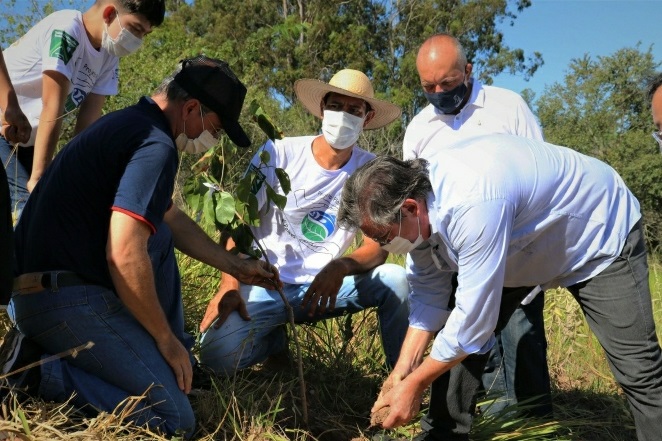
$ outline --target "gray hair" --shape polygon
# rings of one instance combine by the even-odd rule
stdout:
[[[162,81],[160,85],[156,88],[154,93],[157,95],[165,95],[168,101],[173,102],[184,102],[194,98],[175,81],[174,80],[175,76],[182,70],[182,63],[179,63],[175,71],[174,71]],[[206,106],[201,101],[200,104],[203,114],[212,113],[213,111]]]
[[[367,221],[372,225],[379,228],[389,227],[398,220],[397,216],[401,206],[408,197],[417,200],[425,199],[432,189],[428,174],[428,162],[422,158],[404,161],[388,156],[378,156],[355,171],[344,184],[337,220],[339,226],[346,228],[358,228]]]

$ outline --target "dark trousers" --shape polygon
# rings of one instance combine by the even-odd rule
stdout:
[[[647,257],[640,221],[632,229],[619,256],[596,277],[567,288],[580,305],[590,328],[594,332],[605,352],[614,377],[622,388],[629,402],[634,419],[639,441],[659,441],[662,433],[662,353],[656,333],[649,286]],[[472,417],[475,406],[475,392],[480,382],[482,356],[470,356],[452,370],[432,383],[429,412],[421,421],[422,428],[428,432],[430,440],[468,440]],[[526,293],[504,292],[497,329],[501,329]]]
[[[476,402],[476,395],[482,384],[482,376],[489,357],[488,353],[470,355],[461,363],[435,380],[431,386],[429,408],[427,414],[421,419],[421,426],[423,430],[429,433],[432,439],[442,441],[453,441],[468,440]],[[496,333],[503,329],[524,298],[532,291],[533,287],[523,287],[519,288],[504,288],[502,298]]]
[[[13,276],[12,277],[13,261],[13,227],[10,207],[11,203],[7,178],[4,167],[0,167],[0,304],[6,305],[11,295]]]
[[[525,411],[528,416],[543,417],[550,417],[552,413],[551,386],[547,360],[547,344],[543,319],[544,299],[543,293],[539,293],[529,304],[519,306],[513,313],[504,328],[496,334],[496,343],[491,352],[482,376],[482,389],[480,395],[487,396],[487,405],[481,407],[481,412],[489,415],[501,412],[507,407],[526,401],[526,406],[532,406]]]

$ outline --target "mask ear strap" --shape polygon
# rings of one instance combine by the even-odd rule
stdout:
[[[400,209],[399,214],[399,226],[398,237],[400,237],[401,230],[402,214],[402,209]]]

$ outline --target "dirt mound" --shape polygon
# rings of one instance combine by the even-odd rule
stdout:
[[[382,427],[382,424],[388,416],[390,412],[390,406],[386,406],[376,411],[371,413],[371,417],[370,421],[371,427]],[[380,393],[380,396],[387,393],[392,387],[391,383],[385,384]]]

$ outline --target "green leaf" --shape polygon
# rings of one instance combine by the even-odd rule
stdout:
[[[248,203],[246,205],[247,210],[247,215],[245,220],[251,225],[255,226],[259,226],[260,222],[257,197],[251,193],[249,197]]]
[[[214,191],[211,190],[206,193],[204,197],[203,208],[203,218],[208,222],[215,222],[215,218],[214,199],[213,197]]]
[[[282,139],[284,135],[283,131],[277,126],[273,122],[271,118],[265,113],[261,106],[258,105],[256,100],[253,100],[249,107],[249,113],[253,116],[253,120],[257,123],[260,128],[267,136],[270,140]]]
[[[279,181],[281,187],[285,195],[289,194],[291,190],[291,186],[290,179],[288,175],[284,169],[280,168],[276,168],[275,171],[277,177]]]
[[[202,204],[203,198],[200,194],[193,193],[189,193],[191,194],[186,194],[186,199],[185,199],[187,204],[193,212],[198,212],[202,208]]]
[[[252,231],[251,231],[249,226],[245,224],[239,224],[237,228],[232,231],[231,235],[235,243],[236,250],[239,252],[250,255],[255,255],[252,247],[253,241]]]
[[[243,202],[249,201],[248,198],[251,193],[252,174],[248,173],[241,179],[237,185],[236,189],[236,193],[237,199]]]
[[[224,164],[217,155],[211,157],[210,161],[209,174],[213,177],[218,181],[220,181],[223,174]]]
[[[215,201],[215,219],[218,223],[223,224],[228,224],[234,219],[235,213],[235,206],[234,199],[230,193],[222,191],[224,192],[216,192],[212,195]]]
[[[275,192],[273,188],[267,185],[266,190],[268,199],[274,202],[275,205],[282,210],[283,210],[286,204],[287,200],[286,196],[281,195]]]
[[[194,213],[202,209],[202,205],[203,195],[209,190],[203,185],[204,179],[200,176],[191,176],[184,182],[183,191],[185,201]]]
[[[260,155],[261,162],[265,164],[268,164],[270,160],[270,154],[266,150],[262,150],[259,155]]]

